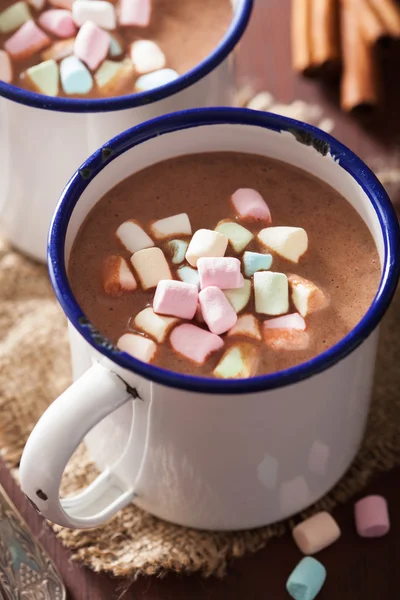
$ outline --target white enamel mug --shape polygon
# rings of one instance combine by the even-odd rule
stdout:
[[[245,30],[252,11],[253,0],[232,0],[234,15],[230,26],[224,38],[211,55],[193,69],[173,82],[151,91],[112,98],[87,100],[49,97],[18,88],[0,81],[0,146],[2,153],[0,164],[0,227],[15,247],[34,258],[44,262],[46,258],[46,246],[49,226],[59,197],[70,176],[88,156],[110,139],[128,128],[152,118],[185,108],[232,104],[234,91],[234,69],[232,52]]]
[[[240,109],[215,108],[186,111],[159,118],[125,132],[98,150],[71,179],[61,197],[51,228],[49,242],[49,270],[57,297],[69,321],[75,383],[51,405],[34,429],[26,445],[20,465],[21,488],[45,517],[63,526],[82,528],[98,526],[130,502],[168,521],[197,528],[226,530],[257,527],[281,520],[309,506],[329,490],[348,468],[360,446],[369,406],[376,351],[378,325],[391,300],[399,275],[399,229],[395,212],[382,186],[362,161],[332,137],[311,126],[279,116]],[[341,342],[310,361],[278,373],[241,380],[221,380],[177,374],[137,360],[113,347],[87,320],[69,288],[66,271],[72,243],[83,220],[100,198],[110,189],[131,174],[160,161],[185,154],[205,151],[239,151],[276,158],[306,170],[330,184],[354,206],[374,236],[382,266],[382,276],[376,296],[365,317]],[[73,498],[59,500],[60,480],[67,461],[84,437],[91,457],[102,474],[84,492]]]

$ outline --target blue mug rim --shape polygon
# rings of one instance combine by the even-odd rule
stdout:
[[[15,102],[37,108],[62,112],[80,113],[93,112],[107,112],[144,106],[173,95],[191,86],[212,71],[228,56],[238,43],[245,31],[253,9],[254,0],[242,0],[242,5],[235,10],[229,27],[224,37],[215,49],[201,62],[192,69],[175,80],[152,90],[113,98],[82,99],[46,96],[0,81],[0,95]]]
[[[51,282],[58,300],[70,322],[90,345],[114,363],[147,379],[166,386],[194,392],[216,394],[245,394],[273,389],[296,383],[315,375],[334,365],[353,351],[369,336],[379,323],[390,304],[398,282],[400,269],[399,253],[400,245],[400,232],[397,216],[389,197],[376,177],[363,161],[349,149],[330,135],[313,126],[281,116],[245,109],[216,107],[218,108],[194,109],[165,115],[136,126],[115,137],[90,156],[72,177],[61,195],[50,228],[48,244],[48,263]],[[378,291],[368,311],[354,329],[338,343],[310,360],[282,371],[247,379],[224,380],[180,374],[140,361],[117,349],[93,327],[78,304],[69,285],[65,264],[64,246],[68,224],[74,208],[83,192],[95,176],[110,162],[131,148],[156,137],[184,129],[217,124],[232,124],[261,127],[279,132],[291,132],[301,143],[310,144],[325,155],[329,151],[339,165],[357,181],[367,195],[377,215],[383,236],[385,257]]]

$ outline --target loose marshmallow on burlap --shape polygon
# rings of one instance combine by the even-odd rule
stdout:
[[[246,378],[253,377],[257,372],[259,361],[259,353],[256,347],[249,343],[242,342],[232,346],[227,350],[214,370],[214,375],[219,378],[230,379]]]
[[[251,280],[244,279],[242,288],[224,290],[224,294],[234,309],[237,314],[248,304],[251,294]]]
[[[118,228],[116,232],[116,236],[125,248],[129,251],[133,253],[146,248],[153,247],[154,242],[137,222],[132,219],[124,222]]]
[[[221,220],[218,224],[214,230],[228,237],[230,243],[235,252],[240,253],[250,242],[254,237],[252,233],[248,230],[239,224],[228,220]]]
[[[247,337],[261,341],[262,337],[261,336],[260,323],[254,315],[250,314],[245,314],[238,317],[237,323],[228,331],[227,336],[243,336]]]
[[[175,80],[179,77],[178,73],[172,69],[164,68],[141,76],[136,80],[135,85],[135,92],[142,92],[152,90],[165,85]]]
[[[289,296],[287,275],[280,273],[265,271],[254,273],[255,310],[258,313],[269,315],[280,315],[286,313],[289,308]]]
[[[109,34],[94,23],[90,21],[86,21],[80,29],[75,39],[74,50],[76,56],[92,70],[96,70],[106,57],[108,53],[110,44],[110,39]]]
[[[193,267],[197,266],[197,260],[201,257],[223,257],[225,253],[229,240],[225,235],[208,229],[199,229],[194,234],[189,244],[186,254],[186,259]]]
[[[177,318],[162,316],[155,313],[152,307],[147,307],[136,315],[133,322],[135,327],[136,328],[143,331],[149,335],[155,338],[157,342],[161,343],[165,341],[167,334],[174,324],[178,322]]]
[[[144,290],[150,289],[157,286],[160,281],[172,279],[172,277],[169,266],[161,249],[156,247],[136,251],[131,258],[131,262],[137,273]]]
[[[155,357],[157,350],[157,344],[153,341],[148,339],[143,336],[131,333],[126,333],[121,336],[117,342],[117,346],[120,350],[129,354],[135,358],[147,363],[151,362]]]
[[[243,255],[243,260],[244,270],[246,277],[251,277],[255,272],[259,271],[268,270],[272,265],[273,259],[270,254],[265,254],[254,252],[246,251]]]
[[[12,81],[13,77],[12,64],[10,58],[6,52],[0,49],[0,81],[5,81],[3,82],[9,83]]]
[[[215,286],[222,290],[223,289],[234,289],[243,287],[243,277],[240,272],[241,266],[240,262],[237,258],[227,257],[216,258],[206,257],[200,257],[197,262],[197,267],[200,279],[200,287],[203,289],[209,286]]]
[[[204,364],[210,354],[215,351],[223,347],[224,343],[222,339],[217,335],[191,324],[184,324],[176,327],[171,333],[170,340],[172,348],[178,353],[195,363],[200,365]]]
[[[308,314],[325,308],[329,304],[329,300],[321,289],[317,287],[314,283],[297,275],[289,275],[288,278],[293,303],[298,312],[305,318]]]
[[[192,231],[190,221],[188,216],[185,212],[180,214],[175,215],[153,222],[150,226],[151,233],[157,240],[162,240],[172,236],[181,235],[191,235]]]
[[[312,557],[304,557],[298,564],[289,577],[286,584],[286,588],[290,596],[295,600],[314,600],[319,593],[323,586],[326,578],[326,569],[321,563]]]
[[[164,68],[166,64],[166,59],[164,54],[160,47],[153,41],[149,40],[137,40],[131,44],[130,53],[132,63],[137,74],[143,75]]]
[[[309,344],[309,334],[305,331],[306,324],[303,318],[297,312],[277,318],[267,320],[263,322],[263,337],[266,345],[275,350],[306,350]]]
[[[22,1],[13,4],[0,13],[0,33],[9,33],[18,29],[19,27],[32,18],[30,12],[29,8],[26,2]]]
[[[56,61],[52,60],[47,60],[27,69],[26,74],[28,78],[34,85],[40,93],[51,96],[57,96],[59,89],[59,70]]]
[[[306,251],[308,247],[308,237],[306,232],[304,229],[296,227],[268,227],[260,231],[258,235],[259,242],[271,250],[274,251],[282,257],[293,262],[298,263],[299,259]]]
[[[20,27],[4,44],[4,48],[13,60],[20,61],[27,59],[37,52],[50,45],[51,41],[49,37],[37,26],[33,20],[29,20]]]
[[[186,265],[181,267],[177,270],[177,274],[180,279],[186,283],[190,283],[196,285],[199,289],[200,285],[200,280],[199,275],[197,270]]]
[[[94,75],[94,76],[98,89],[103,96],[114,96],[121,92],[125,85],[130,85],[133,81],[133,68],[129,59],[125,59],[118,62],[107,60],[104,61]]]
[[[293,537],[296,544],[303,554],[310,555],[315,554],[334,543],[340,536],[341,532],[334,518],[327,512],[323,511],[316,514],[297,525],[292,532]]]
[[[361,499],[356,503],[354,508],[355,514],[356,528],[359,535],[366,538],[374,538],[381,537],[387,534],[390,529],[390,524],[387,501],[384,497],[377,495],[371,495]]]
[[[204,320],[211,332],[218,335],[227,331],[237,323],[237,314],[222,291],[217,286],[211,286],[202,290],[199,294],[199,301]]]
[[[88,68],[74,55],[63,59],[60,64],[60,75],[62,87],[64,91],[67,95],[73,95],[77,94],[84,95],[90,92],[93,86],[93,80]]]
[[[119,14],[119,24],[122,26],[126,26],[149,27],[151,17],[152,1],[150,0],[121,0]]]
[[[133,274],[127,262],[123,257],[117,255],[113,255],[106,258],[103,264],[103,288],[106,293],[113,296],[118,296],[125,292],[131,292],[137,289],[137,284]]]
[[[70,11],[63,9],[52,9],[43,12],[38,18],[38,24],[44,29],[55,36],[63,39],[75,35],[76,31],[76,27]]]
[[[65,40],[61,40],[54,43],[47,49],[41,53],[41,57],[43,61],[50,60],[60,61],[65,58],[73,54],[74,50],[74,46],[75,38],[70,38]]]
[[[271,223],[271,214],[268,206],[260,193],[253,189],[245,188],[240,188],[230,197],[235,210],[241,219],[249,221],[261,221],[266,224]]]
[[[116,27],[116,22],[115,7],[110,2],[103,0],[74,0],[72,7],[72,13],[75,23],[80,27],[87,21],[92,21],[100,27],[107,30],[114,30]]]
[[[158,283],[153,302],[153,308],[155,313],[174,316],[189,320],[193,318],[196,312],[198,300],[198,290],[196,285],[172,280],[163,280]]]
[[[171,256],[172,264],[180,264],[184,261],[186,252],[188,246],[188,242],[182,240],[176,239],[166,243],[166,247]]]

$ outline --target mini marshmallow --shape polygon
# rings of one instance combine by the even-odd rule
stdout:
[[[41,53],[41,57],[43,61],[50,60],[60,61],[64,58],[73,54],[74,48],[74,44],[75,38],[70,38],[65,40],[61,40],[54,43],[47,49]]]
[[[253,189],[243,188],[237,190],[231,197],[231,201],[235,210],[241,219],[249,221],[262,221],[266,224],[270,224],[272,220],[270,211],[266,203],[260,193]]]
[[[57,8],[63,8],[71,11],[72,9],[72,5],[74,0],[48,0],[50,5],[51,5]]]
[[[123,49],[122,44],[118,38],[116,36],[109,34],[110,36],[110,42],[109,51],[110,57],[115,58],[121,56],[123,53]]]
[[[32,18],[30,12],[29,8],[26,2],[20,1],[13,4],[0,13],[0,33],[6,34],[16,30],[21,27],[24,23],[28,21]]]
[[[306,350],[309,344],[309,334],[305,331],[306,325],[304,319],[297,313],[296,313],[277,318],[264,321],[263,326],[263,333],[264,343],[273,350]]]
[[[326,569],[321,563],[312,557],[304,557],[298,564],[289,577],[286,584],[286,588],[290,596],[295,600],[314,600],[319,593],[323,586],[326,578]]]
[[[154,312],[159,314],[168,315],[190,320],[194,317],[197,309],[198,299],[198,290],[196,285],[177,281],[163,280],[158,283],[153,302],[153,306]]]
[[[47,0],[28,0],[28,4],[32,7],[37,11],[39,11],[43,9],[45,5],[46,1]]]
[[[341,532],[336,522],[328,512],[323,511],[316,514],[302,522],[293,529],[292,533],[295,543],[303,554],[310,555],[315,554],[334,543],[340,536]]]
[[[355,514],[356,528],[359,535],[366,538],[377,538],[386,535],[390,529],[390,524],[387,501],[382,496],[376,495],[370,495],[358,501],[354,506]]]
[[[286,274],[264,271],[254,273],[255,310],[258,313],[269,315],[278,315],[286,313],[289,309],[288,280]]]
[[[199,275],[197,270],[185,265],[181,267],[177,270],[177,274],[180,279],[184,282],[187,283],[191,283],[195,285],[199,288],[200,286],[200,280]]]
[[[153,234],[156,239],[162,240],[169,237],[177,235],[191,235],[192,231],[190,221],[188,216],[185,212],[177,215],[172,216],[153,222],[150,226],[151,233]]]
[[[103,266],[103,288],[106,293],[113,296],[118,296],[126,292],[131,292],[137,289],[137,284],[133,274],[130,269],[126,260],[120,256],[116,255],[112,255],[105,259]]]
[[[224,294],[234,309],[237,314],[249,303],[251,292],[251,281],[245,279],[241,288],[236,289],[224,290]]]
[[[152,307],[147,307],[136,315],[134,319],[134,326],[140,330],[153,337],[160,343],[164,342],[167,335],[172,326],[178,322],[178,318],[175,318],[157,315],[154,311]]]
[[[159,281],[173,279],[169,267],[169,266],[161,249],[156,247],[136,251],[131,258],[131,262],[137,273],[144,290],[150,289],[158,285]]]
[[[256,347],[249,343],[240,343],[230,347],[224,354],[214,371],[214,375],[219,378],[230,379],[246,378],[253,377],[257,372],[259,361],[259,354]]]
[[[286,329],[290,330],[292,329],[304,331],[306,328],[306,323],[303,317],[302,317],[297,313],[293,313],[282,316],[264,321],[264,327],[270,329]]]
[[[160,47],[154,42],[150,40],[138,40],[131,44],[130,55],[136,73],[142,75],[164,68],[166,64],[166,59],[164,54]]]
[[[87,21],[91,21],[100,27],[107,30],[114,30],[116,27],[116,21],[115,8],[111,3],[104,0],[75,0],[72,5],[72,15],[76,25],[80,27]]]
[[[304,229],[296,227],[267,227],[259,232],[258,237],[259,241],[270,250],[274,251],[282,257],[293,262],[298,263],[299,259],[306,251],[308,247],[308,237],[306,232]]]
[[[305,318],[308,314],[323,309],[328,305],[329,301],[323,291],[312,282],[297,275],[290,275],[288,278],[293,303],[298,312]]]
[[[246,251],[243,256],[243,260],[244,270],[246,277],[251,277],[255,272],[260,271],[269,270],[272,265],[273,259],[271,254],[265,254],[254,252]]]
[[[152,247],[154,246],[154,242],[136,221],[132,220],[128,220],[121,224],[116,231],[116,235],[119,240],[126,249],[133,254],[139,250]]]
[[[229,257],[214,258],[208,257],[200,257],[197,262],[197,267],[200,279],[200,287],[203,289],[209,286],[215,286],[222,290],[223,289],[235,289],[243,287],[243,278],[240,271],[241,265],[239,260],[235,258]]]
[[[127,26],[148,27],[150,23],[151,13],[151,0],[121,0],[120,4],[119,19],[119,24],[122,26]]]
[[[0,80],[7,83],[11,83],[13,78],[12,64],[10,58],[6,52],[0,49]]]
[[[80,29],[75,39],[74,50],[76,56],[92,70],[96,70],[106,57],[108,53],[110,44],[110,39],[109,34],[99,27],[94,23],[90,21],[86,21]]]
[[[59,71],[57,63],[53,60],[47,60],[27,69],[26,73],[28,77],[40,93],[50,96],[57,96],[59,91]]]
[[[201,257],[223,257],[225,253],[229,240],[226,236],[218,232],[206,229],[199,229],[194,234],[189,244],[186,254],[186,259],[194,268],[197,264],[197,260]]]
[[[177,240],[172,240],[166,244],[166,248],[171,255],[171,259],[173,264],[179,264],[183,262],[185,258],[186,251],[188,246],[188,242],[176,239]]]
[[[83,95],[89,93],[93,86],[93,82],[92,77],[86,66],[75,56],[70,56],[63,59],[60,64],[60,75],[62,87],[64,91],[67,95],[73,95],[78,94]]]
[[[68,38],[76,34],[76,28],[70,11],[63,9],[52,9],[43,12],[38,18],[38,24],[44,29],[50,33],[60,38]]]
[[[136,92],[142,92],[152,90],[159,87],[166,85],[171,82],[175,80],[179,77],[178,73],[172,69],[167,68],[159,70],[141,76],[136,80],[135,84],[135,88]],[[93,0],[87,0],[91,2],[95,0]]]
[[[261,341],[261,337],[260,324],[256,317],[251,314],[245,314],[238,317],[237,323],[228,331],[227,336],[243,336],[247,337]]]
[[[119,91],[123,89],[125,85],[131,82],[133,87],[133,68],[129,59],[124,59],[123,61],[117,62],[105,60],[96,72],[94,78],[99,91],[105,96],[113,96],[118,95]]]
[[[186,358],[199,365],[204,364],[211,353],[218,350],[223,347],[224,343],[220,337],[196,326],[191,324],[184,324],[176,327],[171,333],[170,340],[172,348],[178,353]]]
[[[221,290],[215,286],[210,286],[200,291],[199,296],[199,301],[204,320],[211,332],[218,335],[227,331],[233,327],[237,321],[237,314]]]
[[[225,220],[219,222],[214,231],[221,233],[227,237],[234,251],[238,253],[242,252],[244,248],[248,245],[253,238],[253,234],[238,223]]]
[[[157,350],[157,346],[155,342],[137,334],[127,333],[121,336],[117,342],[117,346],[120,350],[129,354],[135,358],[147,363],[151,362],[155,357]]]
[[[30,57],[37,52],[48,46],[51,42],[50,38],[37,26],[33,20],[29,20],[20,27],[4,44],[4,48],[13,60],[24,60]]]

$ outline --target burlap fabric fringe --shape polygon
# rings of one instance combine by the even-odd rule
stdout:
[[[69,354],[65,319],[52,294],[45,268],[12,251],[0,240],[0,444],[2,455],[16,477],[17,467],[23,446],[34,424],[47,406],[70,382]],[[105,526],[90,531],[73,531],[58,527],[54,528],[61,542],[71,550],[72,557],[96,571],[107,571],[116,576],[163,575],[169,571],[184,573],[200,572],[204,576],[223,576],[230,559],[261,549],[272,536],[280,535],[290,526],[290,522],[250,531],[226,533],[214,533],[191,530],[169,524],[151,516],[132,505],[123,510]],[[353,466],[333,491],[307,512],[311,513],[322,508],[329,510],[358,493],[375,474],[393,468],[400,459],[400,391],[399,348],[400,295],[398,295],[383,325],[379,355],[379,364],[371,413],[363,446]],[[95,470],[82,446],[71,461],[63,482],[63,494],[70,494],[84,487],[95,475]]]

